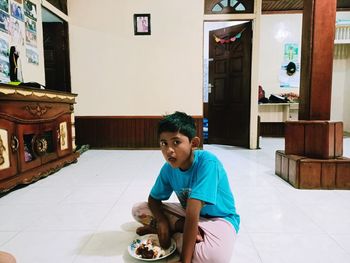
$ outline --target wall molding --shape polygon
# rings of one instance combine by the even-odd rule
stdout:
[[[158,123],[164,116],[75,116],[76,139],[76,143],[79,147],[83,145],[89,144],[90,148],[103,149],[152,149],[160,147],[157,135],[157,127]],[[203,120],[203,116],[192,116],[195,121],[197,129],[197,134],[202,140]]]

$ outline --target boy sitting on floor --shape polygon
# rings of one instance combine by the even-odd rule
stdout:
[[[158,133],[161,150],[166,162],[161,169],[158,177],[151,191],[147,202],[136,204],[133,208],[132,213],[135,219],[144,225],[136,230],[137,234],[142,235],[153,233],[158,234],[160,243],[163,248],[169,248],[172,236],[176,242],[182,263],[192,262],[197,263],[209,262],[222,263],[228,263],[232,255],[234,240],[239,229],[240,217],[236,212],[234,198],[232,194],[225,169],[217,157],[208,151],[196,150],[200,143],[200,139],[196,136],[196,130],[194,120],[186,114],[181,112],[176,112],[163,118],[158,125]],[[181,203],[163,203],[164,200],[168,200],[174,190]]]

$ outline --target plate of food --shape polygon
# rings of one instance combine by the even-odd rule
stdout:
[[[168,249],[164,249],[160,247],[158,236],[155,234],[149,234],[147,235],[141,236],[134,239],[128,247],[128,251],[130,255],[134,258],[145,261],[154,261],[162,259],[169,256],[175,252],[176,248],[176,242],[171,238],[171,244]]]

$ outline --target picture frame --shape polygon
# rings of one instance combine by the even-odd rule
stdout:
[[[134,35],[151,35],[151,15],[149,14],[134,14]]]

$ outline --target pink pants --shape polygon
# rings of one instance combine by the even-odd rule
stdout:
[[[193,263],[225,263],[229,262],[232,255],[234,244],[236,237],[236,232],[232,224],[227,220],[220,218],[211,218],[209,219],[200,217],[199,222],[199,227],[202,231],[203,235],[203,241],[195,244],[195,248],[192,260]],[[135,220],[145,225],[150,225],[154,218],[148,206],[147,202],[142,202],[134,205],[132,209],[132,214]],[[173,227],[178,218],[185,217],[185,210],[177,203],[163,203],[163,207],[165,214],[169,220],[171,229]],[[173,238],[176,242],[179,253],[182,251],[182,241],[183,233],[174,233]]]

